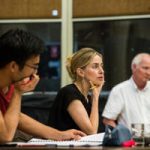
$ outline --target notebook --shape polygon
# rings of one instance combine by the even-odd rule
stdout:
[[[101,133],[97,134],[90,135],[83,137],[79,140],[61,141],[48,140],[42,139],[34,138],[30,140],[30,141],[26,143],[21,143],[17,145],[22,146],[47,146],[62,147],[67,147],[82,146],[98,146],[102,145],[103,137],[104,137],[104,133]]]

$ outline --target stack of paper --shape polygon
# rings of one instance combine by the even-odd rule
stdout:
[[[97,146],[102,145],[103,137],[104,137],[104,133],[98,133],[100,134],[96,134],[83,137],[79,140],[63,141],[59,141],[47,140],[34,138],[32,139],[27,143],[20,143],[20,146],[57,146],[55,147],[60,146],[68,146],[66,147],[73,146]]]

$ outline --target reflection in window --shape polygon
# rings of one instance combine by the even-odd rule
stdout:
[[[129,78],[131,75],[130,64],[132,59],[137,53],[142,52],[146,52],[150,53],[150,19],[130,19],[126,20],[119,20],[103,21],[81,22],[75,22],[74,25],[74,49],[75,51],[83,47],[91,47],[97,50],[103,54],[104,58],[104,63],[105,77],[106,83],[104,89],[105,90],[111,90],[112,87],[118,83]]]
[[[50,23],[46,22],[42,23],[35,22],[37,23],[31,22],[33,23],[1,23],[0,26],[0,34],[1,34],[7,31],[8,29],[17,28],[23,29],[31,32],[39,37],[44,41],[46,46],[46,50],[41,56],[41,61],[39,67],[38,73],[40,76],[40,81],[37,86],[35,90],[38,91],[58,91],[58,90],[60,87],[60,62],[61,64],[60,59],[61,52],[60,45],[60,23]]]

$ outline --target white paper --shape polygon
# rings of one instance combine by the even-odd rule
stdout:
[[[102,142],[103,140],[104,134],[106,133],[97,133],[99,134],[95,134],[82,137],[79,141],[84,141],[97,142]]]
[[[97,146],[102,145],[103,137],[104,137],[104,133],[98,133],[100,134],[96,134],[83,137],[79,140],[63,141],[59,141],[47,140],[35,138],[31,139],[29,142],[22,144],[22,143],[19,145],[26,146],[34,146],[36,145],[39,146],[37,145],[41,146],[39,145],[43,146],[41,145],[46,146],[57,146],[55,147],[60,146]]]

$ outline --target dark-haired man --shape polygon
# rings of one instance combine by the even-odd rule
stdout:
[[[39,137],[44,138],[48,138],[56,140],[61,140],[72,139],[77,138],[85,134],[79,131],[75,130],[59,131],[53,128],[46,126],[26,115],[20,112],[21,104],[21,98],[23,93],[33,89],[36,85],[39,79],[37,72],[38,66],[40,59],[40,55],[44,49],[44,45],[42,41],[37,37],[28,32],[18,29],[14,29],[8,31],[0,37],[0,143],[4,143],[7,142],[12,141],[17,128],[26,133]]]

